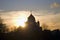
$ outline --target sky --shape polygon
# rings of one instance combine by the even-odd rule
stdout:
[[[39,9],[44,10],[50,10],[51,8],[50,9],[51,5],[53,7],[59,7],[60,1],[60,0],[0,0],[0,9],[3,10],[27,10],[27,9],[31,10],[35,10]],[[55,6],[55,4],[56,4],[56,5]]]
[[[25,14],[26,18],[28,14],[29,16],[30,12],[28,12],[32,10],[32,14],[36,17],[36,19],[40,21],[41,24],[45,24],[49,25],[49,29],[60,29],[60,24],[59,26],[60,22],[59,19],[60,21],[60,0],[0,0],[0,14],[2,17],[3,18],[8,21],[13,21],[11,20],[15,18],[18,16]],[[10,23],[12,22],[8,22]]]

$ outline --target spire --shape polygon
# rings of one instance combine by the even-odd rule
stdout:
[[[31,22],[35,22],[35,18],[31,13],[29,17],[28,16],[28,21]]]

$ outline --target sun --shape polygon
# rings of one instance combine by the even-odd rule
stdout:
[[[18,17],[13,20],[13,24],[18,28],[19,27],[23,27],[24,28],[25,27],[25,23],[27,20],[25,16],[20,17],[22,16],[20,16]]]
[[[29,12],[21,11],[23,12],[20,11],[18,12],[16,13],[18,14],[14,14],[11,21],[12,21],[13,26],[16,26],[18,29],[18,27],[22,27],[25,28],[26,24],[25,23],[27,20],[28,14],[25,14]]]
[[[16,19],[15,24],[17,27],[22,26],[20,27],[25,27],[25,19]]]

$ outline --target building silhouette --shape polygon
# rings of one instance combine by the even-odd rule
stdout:
[[[35,18],[31,13],[30,16],[29,15],[28,19],[26,23],[27,25],[27,29],[31,30],[32,31],[36,31],[34,30],[38,31],[37,30],[39,31],[43,29],[40,27],[40,22],[38,21],[36,22]]]
[[[31,13],[30,16],[28,18],[28,22],[35,22],[35,18]]]

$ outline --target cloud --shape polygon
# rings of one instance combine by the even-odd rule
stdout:
[[[53,14],[56,12],[50,11],[46,11],[48,10],[44,11],[43,10],[38,12],[33,12],[32,15],[33,13],[37,20],[40,20],[40,24],[43,24],[44,23],[48,25],[49,27],[48,28],[52,30],[55,29],[60,29],[60,13]],[[22,14],[26,14],[26,16],[27,16],[31,15],[27,13],[31,13],[27,11],[0,11],[0,13],[2,16],[2,18],[7,19],[4,21],[11,23],[13,22],[11,22],[12,20],[12,19],[22,15]]]
[[[57,13],[54,11],[49,11],[45,10],[47,11],[40,11],[36,13],[35,14],[37,20],[40,20],[40,23],[41,25],[45,23],[46,24],[48,25],[48,29],[54,30],[55,29],[60,29],[60,12],[58,13]]]
[[[55,2],[51,4],[50,7],[53,8],[59,8],[60,6],[60,4]]]
[[[54,14],[42,16],[39,16],[40,23],[43,24],[44,24],[44,23],[48,25],[48,29],[54,30],[55,29],[60,29],[60,13],[56,14],[57,15]]]
[[[0,11],[4,11],[5,10],[0,10]]]
[[[10,23],[12,24],[12,22],[11,21],[16,18],[24,15],[27,16],[25,17],[29,16],[29,10],[28,12],[26,11],[0,11],[0,18],[1,16],[2,20],[3,18],[6,23]],[[9,25],[10,24],[8,24],[8,25]]]

